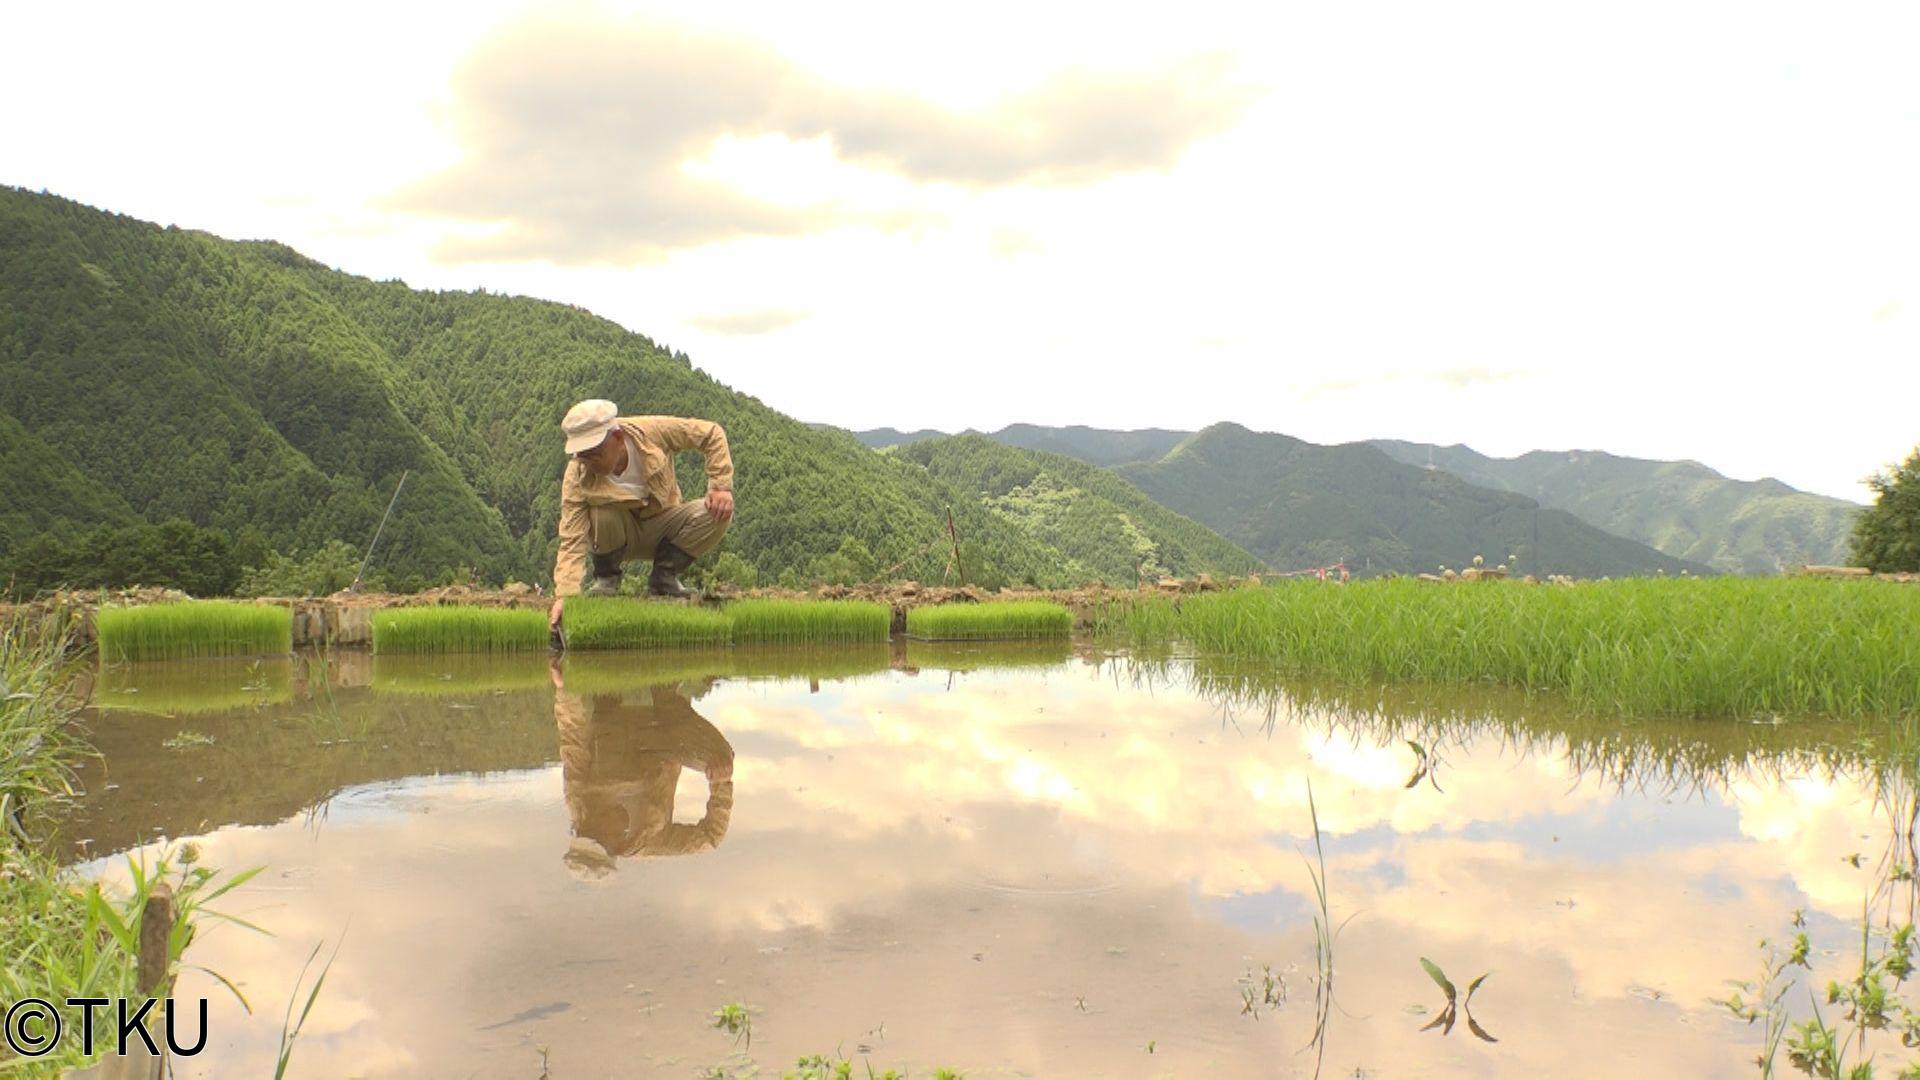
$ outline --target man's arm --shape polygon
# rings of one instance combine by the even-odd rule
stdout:
[[[554,594],[557,608],[559,600],[581,593],[583,578],[590,560],[590,511],[575,479],[573,466],[570,462],[563,477],[561,507],[558,523],[559,542],[554,573]]]
[[[699,450],[704,457],[709,491],[731,491],[733,484],[733,469],[727,437],[721,426],[711,421],[662,416],[640,417],[640,422],[647,432],[667,451]]]

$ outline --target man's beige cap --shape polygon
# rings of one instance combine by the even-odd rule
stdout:
[[[599,445],[612,430],[618,411],[614,402],[601,399],[581,401],[569,410],[562,422],[562,427],[566,437],[566,452],[570,455],[589,450]]]

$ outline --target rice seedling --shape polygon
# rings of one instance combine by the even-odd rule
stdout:
[[[1331,918],[1321,829],[1318,823],[1317,808],[1309,779],[1307,793],[1314,846],[1314,861],[1308,861],[1302,856],[1307,865],[1317,910],[1314,915],[1316,964],[1315,987],[1315,1024],[1308,1046],[1315,1050],[1315,1075],[1319,1074],[1324,1063],[1328,1029],[1334,1005],[1334,949],[1339,935],[1352,915],[1338,926],[1333,925]]]
[[[907,614],[907,635],[922,640],[983,640],[1064,637],[1071,635],[1073,616],[1063,605],[1045,601],[994,601],[985,603],[924,605],[910,609]]]
[[[1570,588],[1504,583],[1448,587],[1404,579],[1359,583],[1336,589],[1303,582],[1164,600],[1128,600],[1110,604],[1096,615],[1096,631],[1111,638],[1148,642],[1180,641],[1203,654],[1254,659],[1288,675],[1320,675],[1351,683],[1487,684],[1563,694],[1582,712],[1615,716],[1900,718],[1920,713],[1920,589],[1872,581],[1730,579],[1597,582]]]
[[[853,641],[885,641],[890,635],[892,610],[888,604],[861,601],[741,600],[726,604],[723,611],[732,624],[732,640],[737,643],[751,642],[802,643]]]
[[[317,943],[301,970],[289,999],[280,1035],[275,1074],[275,1080],[280,1080],[286,1074],[296,1042],[324,985],[325,980],[344,941],[344,934],[320,969],[296,1020],[293,1015],[293,1007],[308,971],[324,945],[324,941]]]
[[[752,1037],[752,1017],[750,1007],[740,1003],[728,1003],[715,1011],[712,1018],[712,1026],[734,1036],[737,1046],[744,1039],[746,1049],[750,1049]]]
[[[291,652],[292,609],[273,605],[220,601],[186,601],[173,603],[102,608],[95,614],[95,628],[101,656],[110,661],[171,658],[285,655]]]
[[[1499,1042],[1479,1025],[1471,1013],[1471,1000],[1474,994],[1490,975],[1485,972],[1470,982],[1463,997],[1438,964],[1424,956],[1419,958],[1420,964],[1430,978],[1445,994],[1445,1005],[1438,1015],[1420,1030],[1425,1031],[1440,1027],[1443,1035],[1451,1033],[1460,1012],[1465,1013],[1469,1030],[1478,1038],[1489,1043]]]
[[[545,613],[534,609],[494,608],[463,606],[436,606],[430,607],[392,608],[377,612],[372,619],[372,642],[375,653],[509,652],[519,650],[545,649],[548,644],[548,626]]]
[[[731,623],[723,612],[686,604],[650,602],[619,598],[570,597],[566,602],[563,621],[568,648],[593,649],[652,647],[665,645],[724,644],[731,640]]]

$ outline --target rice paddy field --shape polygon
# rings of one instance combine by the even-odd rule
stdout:
[[[125,862],[191,850],[197,865],[262,875],[220,902],[267,933],[228,927],[193,939],[176,994],[210,1001],[207,1051],[175,1065],[184,1076],[272,1073],[282,1048],[284,1004],[306,1000],[315,944],[333,958],[291,1075],[435,1074],[797,1076],[955,1070],[970,1076],[1763,1076],[1829,1044],[1891,1076],[1916,1059],[1899,1035],[1920,994],[1900,978],[1916,886],[1908,864],[1920,786],[1910,720],[1801,717],[1775,724],[1596,712],[1555,691],[1500,684],[1287,676],[1265,654],[1202,653],[1170,630],[1127,644],[1111,623],[1105,641],[772,643],[730,641],[631,649],[418,653],[109,665],[116,697],[183,697],[172,711],[93,710],[84,724],[99,754],[75,766],[76,803],[47,841],[72,872],[112,896],[136,896]],[[1278,588],[1269,595],[1184,597],[1175,616],[1222,601],[1306,602]],[[209,970],[244,987],[254,1008],[242,1009]],[[1365,589],[1326,587],[1349,603],[1374,599]]]
[[[271,605],[221,601],[188,601],[175,603],[101,608],[95,615],[95,631],[101,656],[114,661],[190,657],[283,656],[291,652],[292,612],[288,608]]]
[[[1725,578],[1706,580],[1627,580],[1548,588],[1509,582],[1440,585],[1408,579],[1362,582],[1334,588],[1310,581],[1167,600],[1155,598],[1111,604],[1096,615],[1096,633],[1108,640],[1145,645],[1177,642],[1198,655],[1256,660],[1287,674],[1327,677],[1356,684],[1496,685],[1563,696],[1578,710],[1601,715],[1757,719],[1817,717],[1910,719],[1920,715],[1920,588],[1873,581]]]

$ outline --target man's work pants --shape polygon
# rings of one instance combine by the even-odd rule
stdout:
[[[729,524],[711,516],[702,497],[645,516],[628,507],[617,505],[599,505],[591,508],[591,548],[596,554],[621,553],[621,562],[651,561],[659,542],[664,539],[696,558],[712,550],[725,535]]]

